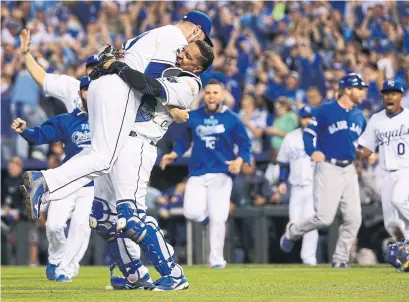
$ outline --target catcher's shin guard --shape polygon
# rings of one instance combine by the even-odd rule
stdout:
[[[146,254],[149,259],[154,266],[157,271],[163,276],[167,276],[171,274],[173,268],[177,265],[173,259],[173,251],[172,247],[165,242],[163,235],[159,227],[153,222],[148,222],[146,227],[147,233],[145,237],[140,244],[140,246]]]
[[[125,242],[130,239],[126,238],[126,235],[121,233],[117,236],[116,240],[107,243],[108,250],[111,258],[112,265],[116,265],[125,277],[131,282],[135,282],[143,277],[140,273],[140,269],[141,269],[143,265],[140,260],[140,255],[139,248],[132,242]]]
[[[397,269],[401,270],[401,263],[398,258],[398,252],[399,248],[404,246],[405,245],[401,242],[396,243],[390,244],[389,244],[385,250],[384,253],[384,257],[386,262],[390,264]]]
[[[117,206],[116,207],[118,215],[117,228],[118,231],[122,231],[133,241],[138,244],[143,240],[146,235],[147,231],[145,221],[146,215],[144,211],[137,210],[136,206],[134,202],[129,200],[122,200],[117,202]]]
[[[100,236],[107,242],[111,241],[115,239],[116,231],[116,213],[113,213],[110,208],[108,202],[98,197],[94,197],[94,199],[92,207],[92,211],[89,218],[89,224],[92,229],[95,229],[99,236]]]

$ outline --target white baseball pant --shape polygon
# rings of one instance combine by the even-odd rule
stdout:
[[[147,209],[145,201],[149,179],[157,157],[157,148],[151,144],[151,141],[140,136],[134,137],[128,136],[127,140],[110,172],[110,176],[115,192],[116,201],[127,200],[134,201],[138,209],[144,211]]]
[[[397,227],[402,233],[407,241],[409,238],[409,188],[408,184],[409,174],[409,169],[403,169],[393,172],[383,171],[381,190],[382,207],[385,227],[389,234],[396,240],[394,231]]]
[[[310,231],[327,227],[332,223],[339,207],[342,214],[342,224],[340,225],[338,239],[335,251],[332,258],[332,262],[337,263],[349,262],[351,248],[354,243],[362,221],[358,179],[354,164],[351,164],[344,168],[339,167],[326,162],[317,163],[314,178],[314,199],[315,215],[304,220],[295,222],[290,229],[290,235],[292,240],[297,240],[305,234]]]
[[[46,181],[50,192],[50,200],[56,200],[64,198],[73,193],[99,176],[110,172],[113,165],[130,134],[140,102],[139,94],[134,92],[125,82],[116,75],[107,75],[91,82],[88,92],[88,105],[89,125],[91,136],[91,147],[84,150],[56,169],[50,169],[43,172]]]
[[[314,210],[313,189],[312,184],[308,186],[292,186],[291,191],[289,206],[289,217],[290,221],[300,221],[310,217],[315,214]],[[304,264],[311,265],[317,265],[316,254],[318,239],[319,235],[317,230],[313,230],[309,232],[304,234],[302,238],[301,258]]]
[[[200,222],[209,217],[210,247],[209,263],[211,266],[218,265],[227,265],[223,255],[226,227],[226,223],[229,212],[230,199],[232,187],[232,179],[227,174],[221,173],[209,173],[201,176],[191,176],[187,181],[184,199],[184,214],[186,218]]]
[[[83,257],[87,249],[89,241],[91,230],[89,226],[89,215],[91,211],[92,203],[94,196],[94,187],[84,187],[68,197],[49,204],[46,226],[46,232],[49,244],[48,252],[49,256],[49,263],[57,265],[56,274],[58,276],[62,274],[72,277],[78,275],[79,263]],[[66,224],[69,219],[71,220],[67,238],[64,232]]]

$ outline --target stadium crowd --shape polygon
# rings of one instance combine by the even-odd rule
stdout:
[[[253,155],[257,163],[243,168],[243,173],[235,179],[231,209],[243,206],[261,206],[288,202],[288,196],[282,196],[277,192],[278,168],[275,158],[285,135],[298,127],[297,109],[307,104],[316,107],[324,102],[335,99],[339,80],[345,73],[358,72],[369,85],[362,107],[367,118],[382,107],[379,85],[386,79],[397,79],[405,84],[404,105],[409,108],[409,2],[405,1],[344,1],[240,2],[224,1],[212,2],[180,1],[176,2],[78,1],[1,1],[1,91],[2,167],[8,169],[3,173],[2,194],[2,240],[13,243],[13,238],[3,238],[3,227],[13,226],[17,220],[25,220],[21,198],[17,191],[22,172],[33,159],[45,162],[44,166],[57,167],[64,155],[62,145],[32,147],[10,130],[10,124],[15,117],[26,119],[29,127],[39,125],[49,117],[64,112],[65,108],[60,101],[45,96],[26,70],[19,49],[19,33],[24,27],[31,30],[32,53],[47,72],[62,73],[79,78],[85,74],[84,62],[89,55],[96,53],[107,43],[119,48],[123,42],[153,28],[177,22],[191,9],[205,11],[213,20],[212,39],[216,56],[213,66],[201,76],[204,85],[211,79],[217,79],[225,85],[225,104],[240,115],[252,140]],[[161,219],[168,219],[170,208],[183,206],[184,182],[172,186],[163,192],[151,187],[148,206],[159,209]],[[376,165],[370,168],[366,162],[357,162],[360,178],[362,203],[379,202],[380,196],[376,178]],[[184,125],[173,125],[160,145],[160,153],[169,152],[173,141]],[[33,247],[31,265],[36,263],[37,234],[29,234]],[[180,235],[179,225],[168,230]]]

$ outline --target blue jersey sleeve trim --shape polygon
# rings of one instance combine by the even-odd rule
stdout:
[[[288,163],[283,163],[279,162],[280,171],[279,174],[279,181],[282,182],[286,182],[288,180],[290,169],[290,167]]]
[[[167,105],[169,102],[169,98],[170,96],[169,91],[166,85],[163,81],[163,79],[157,79],[157,81],[162,85],[161,98],[167,101],[161,103],[164,105]]]
[[[151,60],[151,62],[150,62],[145,70],[144,74],[154,79],[160,78],[163,71],[168,68],[175,66],[168,62],[164,61],[160,62],[161,61],[156,62],[155,60]]]
[[[315,137],[317,136],[317,133],[313,130],[309,128],[305,128],[304,131],[305,132],[306,132],[310,134]]]

